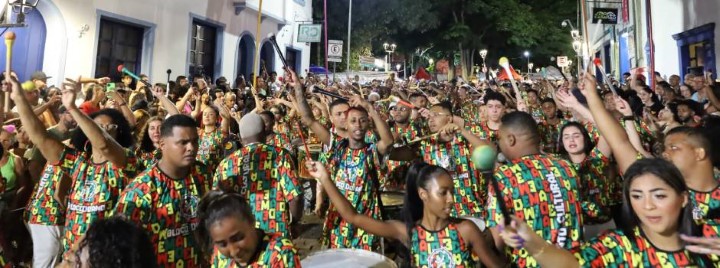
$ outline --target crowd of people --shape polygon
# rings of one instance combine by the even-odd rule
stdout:
[[[391,75],[385,80],[362,81],[357,77],[335,82],[311,73],[302,78],[287,68],[283,77],[267,72],[248,82],[241,75],[230,85],[225,77],[213,81],[200,75],[154,84],[143,74],[138,81],[127,74],[116,81],[106,77],[67,79],[57,86],[48,86],[46,74],[36,71],[29,81],[20,82],[14,74],[3,78],[0,106],[4,125],[0,130],[0,267],[301,267],[300,258],[292,241],[304,231],[298,224],[310,212],[324,218],[320,240],[326,249],[346,248],[384,253],[406,267],[692,267],[720,267],[720,149],[716,135],[720,133],[720,85],[707,74],[645,78],[640,72],[626,73],[619,82],[595,77],[587,72],[574,79],[553,81],[538,79],[517,83],[486,78],[465,81],[459,77],[450,81],[400,80]],[[489,147],[499,152],[494,169],[484,171],[474,159],[476,150]],[[387,195],[402,192],[401,213],[389,210]]]

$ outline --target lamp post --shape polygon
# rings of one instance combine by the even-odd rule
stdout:
[[[528,74],[531,74],[532,72],[532,68],[533,70],[534,63],[530,62],[529,64],[528,62]]]
[[[483,49],[479,51],[479,53],[482,59],[483,63],[483,67],[486,67],[485,61],[488,51],[485,49]]]
[[[526,51],[523,53],[527,60],[528,66],[530,66],[530,52],[528,51]],[[530,69],[528,69],[528,73],[530,73]]]
[[[561,26],[564,27],[570,27],[571,29],[570,33],[573,40],[572,47],[573,45],[573,49],[576,53],[576,55],[578,62],[578,75],[580,74],[581,70],[581,66],[580,66],[582,55],[582,36],[580,35],[580,31],[575,27],[569,19],[566,19],[561,22]]]
[[[347,36],[348,40],[347,47],[347,67],[346,72],[350,74],[350,66],[351,56],[350,52],[351,38],[351,28],[352,8],[352,0],[350,0],[349,3],[348,22],[348,31]]]
[[[396,48],[396,44],[393,43],[393,44],[384,43],[383,46],[384,49],[388,55],[387,54],[388,59],[386,62],[386,71],[389,70],[390,70],[390,66],[392,59],[392,54],[395,50]]]

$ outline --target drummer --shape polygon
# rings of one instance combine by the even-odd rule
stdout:
[[[211,255],[212,268],[257,267],[301,267],[297,251],[289,238],[280,233],[270,233],[258,228],[253,228],[256,224],[249,205],[244,201],[245,197],[238,194],[219,191],[211,191],[201,200],[198,206],[198,213],[200,220],[198,228],[195,233],[205,247],[206,255]]]
[[[307,163],[311,174],[322,184],[333,204],[346,221],[373,234],[400,241],[409,251],[411,267],[475,267],[474,255],[478,257],[486,267],[504,267],[504,261],[492,251],[490,246],[485,243],[478,228],[472,221],[450,217],[453,205],[453,180],[448,171],[441,167],[421,162],[417,162],[411,166],[406,177],[406,188],[404,214],[404,222],[394,220],[382,221],[357,212],[331,180],[330,175],[323,165],[318,162]]]
[[[422,136],[423,132],[421,126],[410,119],[412,108],[404,104],[390,104],[390,119],[388,122],[391,131],[396,144],[402,144]],[[383,176],[384,180],[381,180],[381,189],[386,190],[402,190],[404,187],[404,173],[406,172],[409,162],[405,161],[401,161],[387,160],[387,171],[386,176]]]
[[[421,142],[417,150],[408,147],[396,148],[391,155],[392,160],[414,160],[418,154],[425,162],[443,167],[451,174],[454,184],[454,208],[451,212],[451,216],[456,217],[464,216],[480,218],[484,215],[484,206],[486,199],[485,182],[480,173],[474,166],[470,158],[473,149],[488,143],[458,124],[462,124],[461,120],[454,118],[450,104],[445,101],[432,106],[429,112],[429,126],[430,132],[435,135]]]
[[[299,110],[306,126],[310,127],[331,150],[323,156],[323,162],[329,166],[332,173],[332,182],[340,186],[343,196],[352,202],[357,212],[376,219],[380,219],[379,196],[379,181],[381,174],[381,156],[387,153],[393,142],[392,135],[387,125],[369,103],[357,95],[352,97],[350,101],[350,108],[345,112],[348,138],[331,138],[331,133],[318,122],[313,117],[296,74],[291,70],[286,70],[292,75],[291,83],[294,87]],[[375,237],[363,230],[351,225],[340,217],[335,208],[331,206],[327,215],[324,226],[323,243],[332,248],[350,248],[372,250],[376,241]],[[370,121],[371,117],[380,136],[378,143],[366,143],[365,134],[370,128]]]

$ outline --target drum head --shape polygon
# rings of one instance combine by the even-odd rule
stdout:
[[[397,265],[391,260],[380,254],[368,251],[356,249],[331,249],[314,253],[301,261],[302,267],[319,268],[359,268],[363,267],[384,268],[397,268]]]

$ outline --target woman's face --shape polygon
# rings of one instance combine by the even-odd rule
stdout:
[[[3,132],[0,132],[0,143],[2,146],[4,150],[3,151],[4,154],[7,154],[11,148],[11,147],[13,143],[13,139],[15,135],[5,131],[1,131]]]
[[[688,199],[687,193],[678,193],[666,183],[656,176],[652,174],[643,174],[634,179],[630,185],[629,190],[629,200],[632,208],[645,232],[652,232],[658,234],[668,235],[678,231],[678,220],[682,212],[683,208],[687,205]]]
[[[162,122],[163,121],[158,120],[154,120],[148,123],[148,131],[147,135],[149,135],[150,140],[155,144],[157,144],[160,140],[160,130]]]
[[[680,92],[683,98],[686,99],[691,99],[692,97],[692,93],[691,89],[687,86],[684,85],[680,87]]]
[[[209,229],[209,234],[213,244],[221,254],[233,260],[237,263],[247,265],[247,263],[253,256],[258,245],[258,233],[251,223],[242,220],[235,216],[229,216],[215,222]]]
[[[454,184],[450,176],[443,172],[429,180],[427,186],[427,190],[419,187],[418,192],[423,202],[426,209],[431,213],[443,219],[448,219],[454,206],[453,193]]]
[[[218,115],[216,111],[211,107],[206,107],[202,115],[203,125],[207,126],[211,126],[216,124]]]
[[[651,94],[647,92],[644,90],[638,90],[638,92],[637,94],[640,99],[643,103],[645,103],[649,102],[650,98],[651,98]]]
[[[562,142],[565,150],[571,155],[580,154],[584,152],[585,148],[584,149],[585,144],[583,134],[579,128],[575,126],[570,126],[563,129],[562,138]]]
[[[94,118],[95,123],[97,124],[110,135],[113,139],[117,140],[117,132],[118,126],[112,120],[112,118],[106,115],[99,115]]]
[[[658,114],[658,118],[662,121],[668,122],[673,121],[673,114],[671,110],[667,107],[664,107]]]

